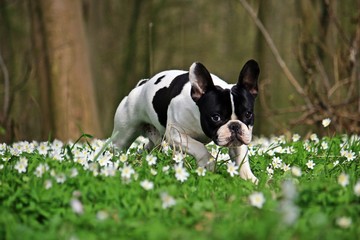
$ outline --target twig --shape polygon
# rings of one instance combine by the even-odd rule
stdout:
[[[2,122],[0,123],[4,123],[6,121],[8,112],[10,95],[10,87],[9,74],[6,66],[3,60],[1,53],[0,54],[0,67],[3,73],[4,79],[4,100],[3,109],[3,113],[0,120]]]
[[[275,58],[279,65],[290,82],[295,88],[298,93],[303,96],[304,96],[307,103],[311,105],[310,101],[308,100],[305,92],[287,66],[276,47],[271,37],[266,29],[255,13],[251,6],[250,6],[246,0],[239,0],[239,1],[243,6],[255,23],[263,35]]]
[[[324,67],[324,66],[317,53],[314,54],[315,60],[315,65],[317,69],[321,76],[321,79],[325,87],[327,93],[328,92],[330,88],[330,83],[329,78]]]
[[[340,87],[343,87],[348,84],[352,82],[351,81],[349,78],[345,78],[344,80],[337,80],[336,82],[328,91],[327,97],[330,98],[331,98],[331,96],[338,90],[342,88]]]

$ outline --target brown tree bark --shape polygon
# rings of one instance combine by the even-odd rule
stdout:
[[[39,0],[35,1],[29,0],[32,12],[32,32],[36,59],[35,62],[39,83],[41,102],[41,108],[43,116],[43,126],[52,132],[43,134],[52,134],[56,138],[63,140],[76,139],[83,133],[87,133],[102,138],[98,116],[90,64],[88,48],[84,24],[82,14],[81,0]],[[43,135],[44,138],[49,136]]]

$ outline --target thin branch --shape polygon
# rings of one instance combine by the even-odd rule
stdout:
[[[10,83],[8,70],[3,60],[1,53],[0,54],[0,67],[3,73],[4,79],[4,100],[3,109],[3,113],[0,120],[2,122],[0,123],[4,123],[6,121],[8,112],[10,95]]]
[[[304,96],[308,104],[310,104],[310,102],[307,98],[306,94],[304,90],[291,72],[282,58],[273,41],[267,30],[259,19],[256,14],[252,8],[248,3],[246,0],[239,0],[239,1],[243,6],[250,16],[263,35],[275,58],[279,65],[290,82],[295,88],[298,93],[303,96]]]

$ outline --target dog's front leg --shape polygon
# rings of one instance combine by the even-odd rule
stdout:
[[[192,138],[184,133],[182,133],[176,130],[173,129],[166,132],[166,137],[169,143],[173,145],[178,149],[187,153],[193,156],[196,160],[198,166],[201,167],[205,167],[207,170],[214,171],[215,167],[215,162],[213,157],[206,148],[204,144]]]
[[[235,160],[237,165],[240,166],[240,177],[246,180],[251,180],[252,182],[257,184],[258,180],[254,175],[251,170],[248,157],[248,149],[247,145],[241,145],[240,147],[230,148],[229,149],[229,154],[231,158],[231,159]]]

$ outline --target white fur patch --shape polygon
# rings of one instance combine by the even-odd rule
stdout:
[[[246,126],[245,124],[238,120],[230,120],[224,125],[219,128],[217,132],[217,144],[221,146],[239,146],[243,144],[247,144],[246,145],[250,143],[252,139],[252,126]],[[232,133],[229,127],[231,123],[237,123],[240,125],[241,129],[240,133],[236,134]]]
[[[235,113],[235,106],[233,96],[230,91],[231,106],[232,110],[231,120],[238,120],[238,119]]]

